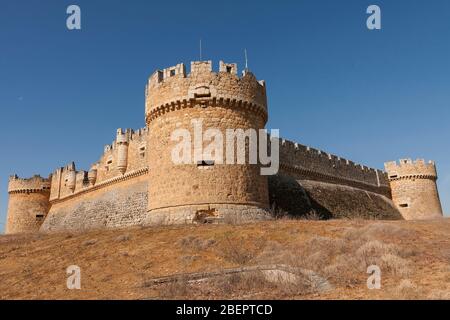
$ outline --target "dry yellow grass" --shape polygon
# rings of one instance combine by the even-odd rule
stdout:
[[[450,285],[450,219],[436,221],[365,221],[361,220],[299,221],[282,220],[240,225],[196,225],[95,231],[77,234],[70,233],[0,236],[0,299],[194,299],[378,299],[449,299]],[[163,284],[149,285],[149,279],[176,274],[215,271],[242,266],[256,266],[270,264],[281,264],[291,267],[296,275],[295,280],[290,283],[270,281],[260,271],[217,276],[201,281],[190,281],[183,279]],[[368,290],[366,284],[368,275],[366,271],[369,264],[378,264],[382,271],[382,286],[380,290]],[[66,267],[77,264],[81,269],[81,290],[68,290],[66,286]],[[317,279],[301,272],[307,269],[330,284],[331,290],[321,290],[317,285]]]

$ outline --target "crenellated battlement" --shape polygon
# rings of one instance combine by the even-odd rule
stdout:
[[[148,131],[147,127],[146,127],[135,130],[132,130],[131,133],[130,139],[132,140],[141,139],[147,135]]]
[[[324,159],[329,160],[334,163],[344,164],[348,166],[354,166],[357,170],[368,171],[373,171],[371,172],[379,171],[381,174],[383,171],[369,167],[364,165],[358,164],[352,161],[318,149],[290,141],[289,140],[281,139],[281,146],[287,150],[296,153],[294,152],[302,151],[310,154],[314,156],[317,155]]]
[[[128,144],[129,141],[131,136],[132,130],[133,129],[129,129],[123,130],[122,128],[118,128],[120,129],[117,129],[117,133],[115,143],[118,144],[119,144],[123,143]]]
[[[294,171],[306,176],[313,176],[319,179],[326,178],[330,181],[336,181],[340,183],[347,181],[352,185],[356,183],[370,185],[376,187],[381,187],[387,189],[389,185],[386,173],[381,170],[368,167],[324,151],[307,146],[287,140],[283,139],[280,142],[280,163],[281,167],[288,171]]]
[[[50,193],[51,176],[50,174],[49,178],[44,178],[39,175],[35,175],[30,178],[21,178],[15,175],[9,177],[8,192],[11,193],[38,193],[36,192],[42,193],[42,192],[46,193]]]
[[[256,113],[260,113],[266,121],[267,117],[267,103],[265,81],[258,81],[252,73],[246,70],[240,78],[238,74],[238,68],[236,63],[226,63],[220,61],[218,72],[213,72],[212,61],[192,61],[190,73],[186,75],[186,69],[183,63],[175,66],[154,72],[150,77],[146,89],[146,114],[147,124],[154,119],[164,113],[184,108],[197,106],[206,107],[214,107],[219,106],[223,107],[249,109]]]
[[[148,131],[147,127],[146,127],[135,130],[128,128],[124,130],[121,128],[117,129],[116,139],[110,144],[104,146],[103,155],[112,153],[117,147],[118,142],[125,142],[125,141],[129,143],[136,142],[140,142],[145,141]]]
[[[430,179],[434,180],[437,179],[437,173],[436,166],[434,161],[429,161],[427,162],[423,159],[418,159],[414,161],[408,158],[409,159],[402,159],[398,162],[394,161],[386,162],[385,164],[385,168],[388,174],[389,180],[408,179],[415,179],[419,178]]]
[[[153,85],[157,83],[161,83],[173,77],[180,77],[185,78],[186,76],[186,69],[184,64],[180,62],[180,64],[160,70],[156,70],[150,77],[148,83],[152,83]]]
[[[115,151],[117,151],[117,146],[122,143],[127,143],[131,146],[135,145],[135,148],[139,148],[140,155],[144,150],[145,152],[146,145],[145,145],[148,132],[148,128],[144,127],[136,130],[128,128],[124,130],[121,128],[117,129],[116,134],[116,139],[109,144],[105,145],[103,151],[102,158],[109,157],[113,157]],[[100,161],[93,164],[92,167],[98,167]]]
[[[92,165],[89,171],[77,171],[74,161],[63,167],[57,168],[52,175],[54,178],[51,183],[50,201],[54,201],[74,195],[110,180],[121,176],[128,172],[133,172],[138,171],[147,167],[146,154],[148,128],[144,127],[137,130],[117,128],[115,140],[110,144],[105,146],[102,155],[99,160]]]

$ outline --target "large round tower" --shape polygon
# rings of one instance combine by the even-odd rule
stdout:
[[[212,220],[237,216],[242,219],[253,219],[267,216],[268,205],[268,192],[267,177],[260,174],[260,165],[249,161],[248,153],[244,164],[231,164],[227,161],[217,161],[219,150],[210,153],[214,158],[205,155],[205,150],[211,142],[217,138],[217,133],[223,137],[223,160],[225,157],[228,131],[240,129],[247,133],[264,128],[267,121],[267,104],[265,82],[257,80],[252,73],[245,71],[242,77],[237,76],[237,65],[220,62],[219,72],[213,72],[211,61],[191,62],[190,74],[186,74],[185,66],[181,64],[153,73],[149,80],[146,90],[146,121],[149,131],[148,145],[149,153],[149,223],[181,223]],[[190,142],[188,146],[180,149],[180,143]],[[245,150],[249,149],[249,140],[245,140]],[[182,163],[174,159],[179,156],[184,158]]]
[[[18,233],[24,233],[37,232],[44,220],[50,208],[49,198],[50,194],[50,179],[46,179],[39,176],[35,176],[29,179],[22,179],[15,175],[10,177],[8,189],[9,196],[7,221],[5,233],[7,234]]]
[[[420,159],[413,162],[411,159],[402,159],[399,166],[395,161],[391,162],[385,163],[385,168],[387,172],[392,192],[393,201],[405,219],[407,220],[430,219],[442,217],[443,215],[436,182],[437,178],[437,173],[435,163],[430,160],[427,164],[424,160]]]

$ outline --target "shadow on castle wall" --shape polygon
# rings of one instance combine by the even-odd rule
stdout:
[[[352,187],[310,180],[296,180],[295,178],[281,174],[269,177],[269,189],[270,203],[275,214],[280,215],[286,215],[292,218],[306,218],[311,217],[325,220],[333,218],[344,218],[351,219],[357,218],[372,219],[402,219],[401,215],[391,200],[383,195]]]

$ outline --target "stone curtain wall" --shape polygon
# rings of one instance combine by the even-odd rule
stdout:
[[[148,201],[148,180],[147,175],[142,175],[128,180],[121,181],[92,191],[83,193],[62,201],[53,203],[48,214],[47,218],[41,227],[41,231],[83,230],[101,228],[110,228],[121,227],[142,224],[146,216]]]
[[[147,136],[147,128],[135,131],[128,129],[124,131],[119,129],[115,140],[110,145],[106,145],[103,154],[98,162],[94,163],[89,172],[85,171],[77,171],[74,163],[58,169],[52,175],[50,198],[51,207],[47,218],[42,226],[41,231],[80,230],[99,228],[109,228],[129,226],[143,223],[147,211],[148,201]],[[126,143],[120,149],[117,144],[119,140]]]
[[[295,177],[298,179],[319,181],[350,186],[377,193],[390,197],[390,186],[385,172],[362,165],[357,164],[352,161],[330,154],[326,152],[286,140],[280,141],[280,172],[287,175]]]
[[[354,217],[384,219],[403,219],[391,198],[391,191],[386,172],[357,164],[352,161],[312,148],[283,139],[280,143],[280,170],[278,175],[269,177],[269,193],[271,205],[275,212],[288,214],[292,216],[302,216],[313,213],[318,215],[322,218],[349,218]]]
[[[291,176],[282,174],[269,177],[269,192],[271,205],[275,214],[287,214],[292,217],[300,217],[312,214],[323,219],[353,218],[374,219],[402,219],[401,213],[397,210],[392,200],[381,194],[361,189],[339,184],[310,180],[297,180]]]

